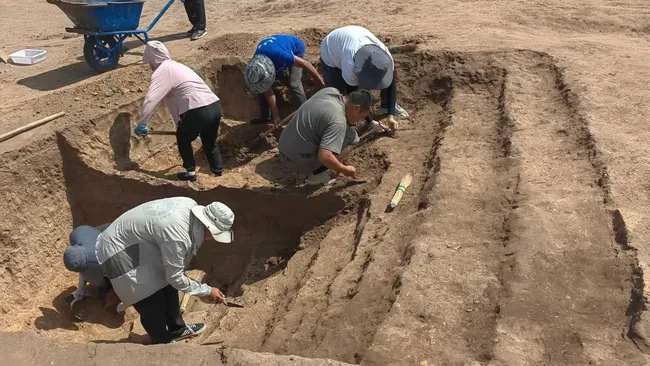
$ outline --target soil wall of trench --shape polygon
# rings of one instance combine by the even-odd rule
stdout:
[[[360,174],[359,179],[338,178],[334,185],[318,188],[296,186],[279,172],[274,136],[253,147],[249,141],[265,129],[245,124],[256,112],[256,102],[243,92],[243,57],[188,61],[219,95],[225,110],[220,139],[227,173],[220,179],[200,172],[198,184],[173,181],[173,174],[181,167],[172,137],[159,136],[144,140],[131,136],[141,99],[135,97],[91,116],[65,124],[53,134],[1,155],[0,260],[0,326],[10,333],[0,333],[13,350],[0,356],[12,362],[37,362],[73,349],[80,364],[93,358],[98,365],[134,352],[172,359],[191,346],[196,357],[218,356],[212,364],[338,364],[390,365],[413,364],[518,364],[522,359],[531,364],[645,363],[637,324],[645,309],[639,296],[644,287],[635,253],[624,245],[625,228],[608,192],[605,165],[556,62],[550,55],[523,51],[478,53],[420,52],[395,55],[398,73],[398,100],[412,115],[403,121],[397,138],[366,136],[350,158]],[[185,314],[186,321],[205,321],[209,328],[200,336],[169,348],[127,344],[105,345],[100,342],[143,342],[137,314],[130,309],[123,317],[111,311],[112,304],[88,303],[84,322],[74,321],[62,300],[74,288],[76,277],[63,267],[61,258],[72,228],[81,224],[99,225],[109,222],[126,210],[150,199],[186,195],[204,204],[219,199],[235,211],[236,246],[203,246],[191,267],[206,271],[205,281],[220,288],[244,308],[227,308],[192,298]],[[210,43],[209,51],[236,54],[255,42],[255,37],[238,35]],[[414,179],[396,210],[386,208],[400,179],[409,172]],[[160,107],[150,124],[155,131],[174,128],[167,113]],[[324,31],[304,30],[310,59],[316,61],[314,50]],[[285,88],[278,86],[283,116],[292,110]],[[18,340],[40,343],[43,351],[28,353]],[[194,151],[200,168],[206,169],[199,143]],[[134,73],[128,69],[115,71],[116,78]]]

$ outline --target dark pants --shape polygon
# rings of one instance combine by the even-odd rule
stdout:
[[[180,311],[178,290],[169,285],[150,296],[132,305],[140,315],[141,323],[154,344],[163,343],[170,343],[174,337],[172,332],[178,332],[186,327]]]
[[[184,5],[189,21],[193,25],[195,29],[202,30],[206,30],[206,18],[204,0],[185,0]]]
[[[344,96],[359,88],[356,86],[351,86],[347,84],[343,78],[341,69],[335,67],[331,67],[325,64],[321,58],[321,69],[326,87],[336,87]],[[395,115],[396,97],[396,80],[395,73],[392,82],[389,87],[380,91],[381,107],[387,109],[389,115]]]
[[[222,159],[217,142],[218,131],[222,115],[221,106],[219,101],[209,105],[194,109],[188,111],[182,115],[176,131],[176,135],[179,152],[183,161],[183,167],[190,172],[196,169],[192,146],[192,142],[199,136],[201,137],[202,146],[211,169],[213,173],[221,173],[223,169]]]
[[[290,71],[290,88],[292,95],[294,103],[295,108],[300,107],[307,99],[304,90],[302,82],[302,73],[303,69],[295,66],[293,66]],[[264,121],[268,121],[271,115],[270,112],[270,108],[265,95],[263,93],[257,95],[258,103],[260,111],[260,120]]]

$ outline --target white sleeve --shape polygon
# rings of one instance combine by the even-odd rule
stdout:
[[[187,247],[185,243],[181,241],[166,241],[160,245],[161,253],[165,270],[166,279],[168,283],[178,290],[194,296],[198,296],[202,297],[209,296],[211,292],[211,287],[206,284],[202,284],[188,277],[185,273],[185,269],[186,265],[185,260],[187,253]]]
[[[353,55],[344,54],[342,61],[342,76],[344,80],[348,85],[353,86],[358,86],[358,79],[354,71],[355,68],[353,59]]]

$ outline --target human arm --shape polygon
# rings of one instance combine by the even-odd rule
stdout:
[[[274,125],[274,126],[279,127],[280,119],[279,112],[277,107],[277,103],[275,94],[272,88],[267,91],[264,94],[268,104],[271,110],[272,121]]]
[[[386,121],[387,127],[394,133],[398,128],[398,124],[395,119],[396,111],[396,79],[394,76],[392,81],[388,88],[382,91],[385,96],[385,102],[387,105],[387,109],[388,115]]]
[[[159,69],[165,66],[161,65],[157,71],[153,73],[150,84],[145,97],[141,110],[140,117],[138,121],[138,126],[146,126],[155,109],[164,98],[171,92],[172,84],[171,75],[168,69]]]
[[[347,128],[347,126],[344,120],[340,121],[333,121],[329,122],[321,138],[318,153],[318,161],[331,170],[349,176],[353,176],[357,172],[353,166],[346,166],[339,161],[335,154],[340,154],[343,148],[343,143],[345,139]]]
[[[294,56],[295,61],[295,66],[305,69],[311,74],[313,78],[317,83],[319,88],[324,88],[325,86],[324,80],[323,80],[321,76],[313,65],[308,61],[300,57],[296,56]]]
[[[77,288],[73,293],[74,299],[82,298],[88,296],[88,294],[86,290],[86,281],[83,275],[84,274],[79,273],[78,278],[78,284]]]
[[[162,259],[164,266],[166,282],[176,289],[190,295],[202,297],[210,296],[212,291],[210,286],[206,284],[201,284],[185,275],[186,259],[190,246],[181,240],[167,240],[160,245]]]
[[[356,173],[356,169],[352,166],[347,166],[341,163],[336,157],[332,151],[326,149],[320,148],[318,152],[318,159],[324,166],[333,171],[349,176],[354,176]]]

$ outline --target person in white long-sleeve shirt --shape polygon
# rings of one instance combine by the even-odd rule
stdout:
[[[213,238],[216,242],[229,243],[235,239],[231,228],[234,222],[234,214],[230,208],[222,203],[216,201],[204,207],[188,197],[172,197],[146,202],[127,211],[110,224],[99,236],[96,249],[97,258],[121,302],[118,306],[120,313],[132,304],[140,315],[142,324],[153,344],[168,343],[202,333],[205,328],[205,323],[185,324],[180,311],[178,291],[201,297],[206,297],[225,303],[225,297],[219,289],[189,278],[185,273],[191,260],[197,253],[205,238]]]

